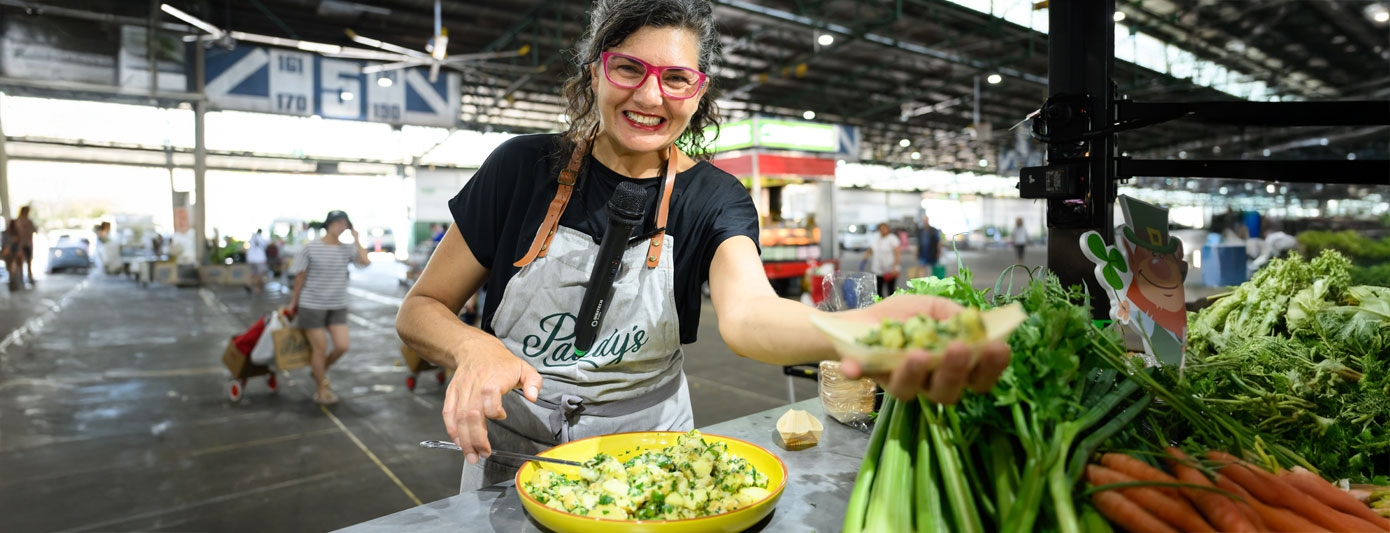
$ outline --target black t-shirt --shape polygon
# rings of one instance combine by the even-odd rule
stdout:
[[[527,252],[557,190],[556,178],[563,163],[557,152],[558,134],[520,136],[507,141],[496,149],[448,205],[457,226],[478,262],[490,271],[483,314],[484,330],[493,332],[491,321],[510,279],[521,269],[512,265]],[[679,318],[681,343],[688,344],[696,341],[702,296],[701,287],[708,278],[711,261],[718,246],[731,237],[743,235],[758,243],[757,213],[749,195],[737,178],[704,161],[676,175],[669,208],[667,234],[673,237],[675,301]],[[660,178],[631,179],[607,168],[590,156],[582,169],[572,197],[559,223],[590,236],[596,244],[608,226],[607,204],[618,184],[626,180],[647,188],[649,204],[641,231],[632,241],[645,240],[654,235],[662,182]]]

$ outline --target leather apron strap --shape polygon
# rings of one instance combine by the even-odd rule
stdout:
[[[557,178],[558,188],[555,196],[550,203],[548,210],[527,253],[513,264],[517,267],[524,267],[539,257],[545,257],[561,216],[565,210],[573,192],[579,169],[590,148],[589,141],[585,140],[578,143],[573,150],[566,168],[562,170]],[[669,212],[669,205],[674,185],[680,151],[673,143],[669,148],[662,188],[662,197],[659,203],[656,225],[658,231],[650,241],[645,265],[648,269],[657,267],[661,258],[660,247],[664,242]]]
[[[589,148],[588,140],[578,142],[573,151],[566,168],[562,170],[557,178],[558,186],[556,194],[552,201],[529,250],[523,257],[513,264],[517,267],[523,267],[529,264],[538,257],[544,257],[553,238],[558,222],[566,207],[571,197],[579,169]]]

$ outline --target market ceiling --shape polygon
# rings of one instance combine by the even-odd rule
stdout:
[[[723,40],[725,64],[713,73],[725,95],[726,117],[735,119],[751,113],[799,118],[812,110],[817,121],[861,126],[867,161],[976,170],[976,158],[994,158],[999,146],[1012,146],[1009,130],[1046,99],[1047,41],[1040,32],[942,0],[714,0]],[[1369,0],[1119,0],[1127,25],[1265,83],[1285,97],[1296,99],[1390,99],[1390,25],[1374,22]],[[553,131],[561,126],[559,87],[572,68],[567,50],[581,33],[587,20],[588,0],[473,0],[441,2],[450,55],[529,48],[527,55],[484,62],[464,73],[462,128],[522,132]],[[352,46],[345,30],[422,51],[433,32],[433,0],[173,0],[168,3],[226,29]],[[1121,148],[1135,156],[1206,158],[1257,157],[1318,158],[1390,158],[1390,128],[1316,128],[1246,129],[1174,122],[1121,136]],[[1236,97],[1119,60],[1114,78],[1121,92],[1139,101],[1228,100]],[[146,17],[151,3],[114,0],[69,0],[62,6],[129,17]],[[979,115],[983,128],[973,130],[975,84],[980,84]],[[16,0],[0,1],[9,15],[23,12]],[[1032,2],[1019,0],[1013,9],[1032,9]],[[1000,84],[989,83],[990,74],[1001,74]]]

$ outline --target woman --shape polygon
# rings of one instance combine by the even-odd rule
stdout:
[[[896,290],[896,280],[901,251],[901,239],[890,231],[890,226],[886,223],[880,223],[877,228],[877,234],[870,247],[865,254],[869,264],[869,271],[875,275],[877,282],[877,290],[880,297],[886,298]]]
[[[32,211],[30,206],[24,206],[20,208],[17,218],[11,221],[15,228],[15,234],[19,243],[18,257],[19,263],[27,273],[30,286],[36,285],[32,266],[34,251],[33,237],[37,230],[32,218]]]
[[[521,136],[499,146],[449,205],[456,219],[400,308],[396,328],[405,342],[432,362],[456,370],[447,390],[443,417],[448,434],[465,451],[464,489],[474,489],[508,479],[521,464],[489,455],[493,448],[532,454],[566,441],[622,431],[691,430],[693,423],[680,346],[695,341],[703,283],[708,279],[722,337],[736,354],[781,366],[837,358],[832,346],[808,324],[814,309],[776,296],[759,262],[757,211],[736,178],[684,154],[672,144],[679,138],[697,151],[705,146],[704,128],[718,124],[715,96],[707,77],[720,51],[708,0],[599,0],[590,14],[590,27],[577,49],[578,71],[565,86],[572,126],[562,135]],[[648,191],[646,217],[624,257],[596,345],[584,352],[574,351],[574,322],[607,220],[605,205],[619,183],[634,183]],[[938,401],[953,402],[965,385],[981,392],[990,388],[1009,358],[1006,345],[990,345],[973,368],[966,348],[954,345],[934,373],[928,370],[928,354],[918,353],[891,374],[874,376],[893,394],[907,398],[923,392]],[[949,301],[925,297],[896,297],[852,314],[865,321],[927,313],[945,318],[959,309]],[[456,316],[466,299],[486,283],[492,296],[484,302],[482,330],[461,323]],[[860,368],[847,362],[846,371],[857,377]]]
[[[331,405],[339,401],[326,375],[326,370],[344,356],[350,345],[347,318],[348,264],[364,267],[371,263],[363,246],[345,211],[335,210],[326,215],[323,226],[327,233],[320,239],[308,242],[300,249],[291,266],[290,273],[295,276],[292,299],[289,306],[291,313],[296,315],[296,326],[304,330],[311,349],[311,374],[317,385],[313,400],[318,404]],[[350,245],[340,242],[340,236],[346,231],[351,231],[354,242]],[[327,348],[330,337],[333,348],[330,353]]]

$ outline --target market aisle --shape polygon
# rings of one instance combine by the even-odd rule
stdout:
[[[420,454],[413,442],[435,436],[439,409],[407,393],[383,333],[358,335],[352,357],[334,377],[352,398],[334,409],[336,418],[381,462],[379,466],[308,398],[306,371],[292,372],[277,396],[269,394],[262,380],[253,380],[244,402],[233,405],[224,397],[225,371],[218,359],[229,336],[247,327],[251,306],[221,297],[242,293],[236,289],[138,288],[125,279],[94,277],[37,335],[9,348],[0,364],[0,526],[2,531],[85,530],[221,529],[230,524],[253,530],[324,530],[351,524],[416,505],[382,470],[389,469],[419,500],[430,501],[456,492],[460,461],[448,454]]]

